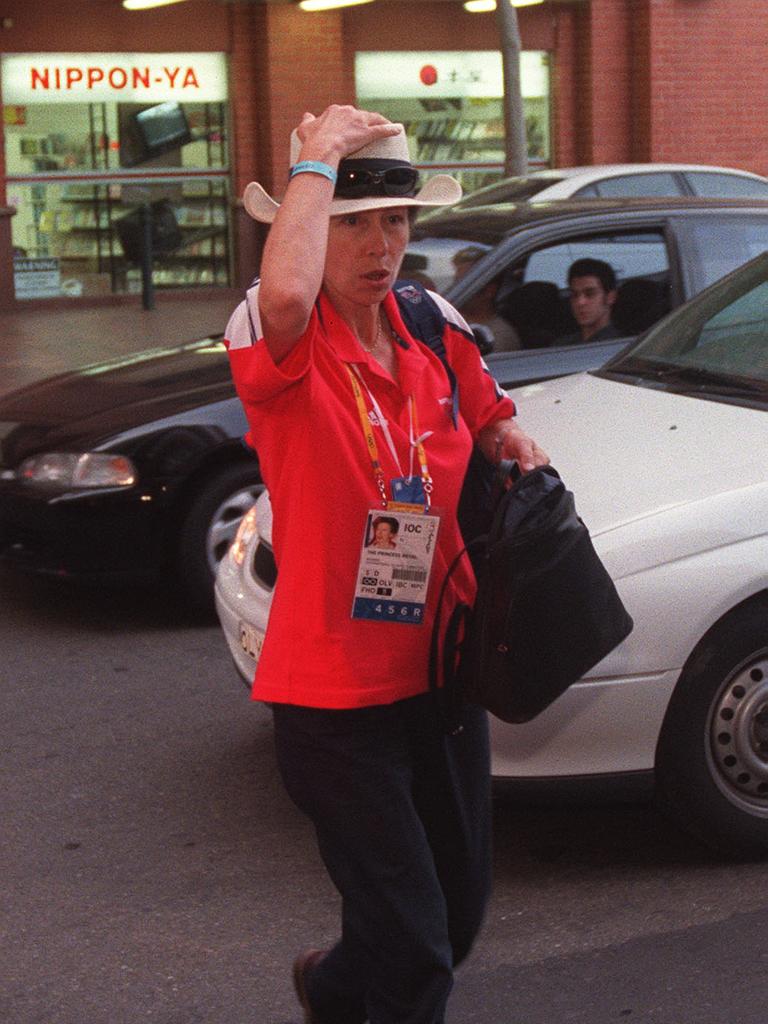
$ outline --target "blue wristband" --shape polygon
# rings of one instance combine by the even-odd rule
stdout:
[[[337,178],[337,172],[328,164],[316,161],[306,160],[297,162],[290,170],[290,179],[300,173],[305,173],[309,172],[318,174],[327,178],[335,185]]]

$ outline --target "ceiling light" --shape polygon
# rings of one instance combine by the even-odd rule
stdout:
[[[184,0],[122,0],[123,7],[128,10],[142,10],[175,3],[184,2]]]
[[[368,3],[372,2],[372,0],[300,0],[299,7],[305,11],[321,11]]]
[[[465,0],[464,7],[469,13],[481,13],[496,11],[496,0]],[[515,7],[523,7],[542,3],[545,0],[510,0],[511,5]]]

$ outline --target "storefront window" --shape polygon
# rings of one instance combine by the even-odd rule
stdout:
[[[230,282],[230,253],[226,65],[223,54],[39,54],[2,57],[2,86],[8,203],[18,210],[12,221],[16,298],[89,295],[141,291],[142,241],[151,235],[153,278],[156,287],[227,286]],[[144,231],[142,218],[147,216],[151,230]]]
[[[428,173],[448,171],[458,177],[467,192],[496,180],[503,175],[504,153],[503,80],[501,53],[494,51],[430,52],[361,52],[356,55],[356,79],[357,99],[362,104],[406,125],[413,160]],[[549,55],[542,51],[524,51],[521,55],[521,80],[528,146],[529,163],[533,166],[548,166],[550,158],[550,112]]]

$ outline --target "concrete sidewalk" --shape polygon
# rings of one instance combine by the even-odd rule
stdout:
[[[159,294],[156,298],[156,310],[145,311],[138,296],[135,304],[89,308],[63,308],[0,313],[0,395],[45,377],[106,359],[151,348],[179,344],[212,334],[223,333],[230,314],[242,296],[236,290],[224,290],[212,296],[180,299]]]

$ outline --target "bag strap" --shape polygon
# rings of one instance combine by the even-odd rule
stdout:
[[[436,302],[421,283],[414,281],[400,281],[395,285],[394,292],[400,314],[409,332],[425,343],[440,358],[443,363],[447,363],[447,355],[443,339],[443,331],[447,321]]]
[[[438,706],[445,730],[448,735],[458,735],[462,730],[459,715],[462,703],[461,672],[467,670],[467,659],[470,653],[470,633],[473,609],[464,602],[457,603],[448,619],[441,651],[440,646],[440,636],[444,599],[449,582],[464,555],[486,547],[490,535],[484,534],[475,538],[460,550],[451,563],[444,577],[437,600],[432,632],[428,666],[429,688]],[[491,495],[492,508],[495,512],[510,482],[518,481],[523,474],[515,460],[502,460],[495,473]],[[482,573],[478,578],[478,586],[482,586]],[[439,686],[442,668],[442,686]]]
[[[446,733],[450,735],[458,735],[464,728],[457,719],[461,703],[459,680],[459,662],[465,651],[464,645],[468,634],[472,610],[469,605],[459,602],[454,608],[448,622],[442,652],[440,648],[440,638],[443,603],[449,581],[464,555],[469,552],[466,545],[454,558],[444,577],[437,601],[431,637],[428,667],[429,688],[438,706]],[[479,537],[471,543],[473,547],[484,541],[486,537]],[[441,671],[443,685],[439,686]],[[463,629],[462,639],[458,639]]]
[[[434,299],[420,282],[412,281],[402,281],[395,284],[394,293],[400,314],[410,334],[424,343],[440,360],[448,377],[451,390],[452,418],[455,429],[458,429],[459,397],[459,387],[457,378],[448,361],[443,335],[447,320]]]
[[[491,499],[492,507],[496,509],[510,482],[515,483],[520,480],[523,474],[516,460],[501,460],[498,464],[494,477],[491,493]]]

